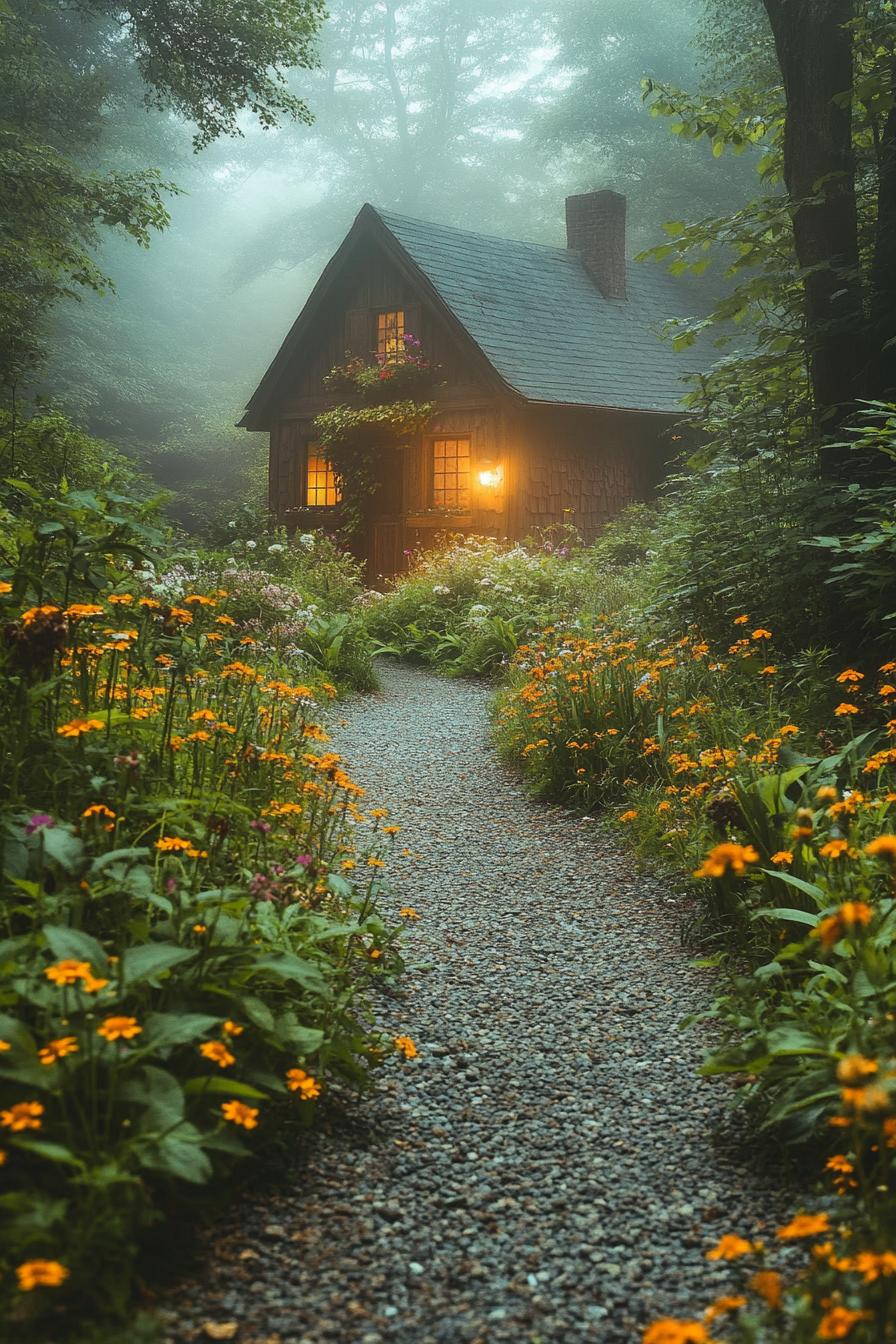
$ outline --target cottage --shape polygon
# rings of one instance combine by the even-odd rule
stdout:
[[[241,426],[270,434],[269,505],[278,520],[294,527],[328,526],[338,519],[342,484],[317,441],[313,419],[340,399],[323,386],[328,371],[351,354],[388,364],[412,333],[440,368],[435,415],[422,430],[400,443],[383,441],[358,543],[372,580],[401,571],[406,554],[449,531],[520,539],[547,525],[571,520],[589,540],[629,502],[651,497],[671,452],[670,432],[682,414],[680,403],[687,363],[658,335],[665,319],[690,313],[687,291],[659,267],[629,263],[625,255],[625,197],[605,189],[566,200],[567,248],[494,238],[363,206],[249,403]]]

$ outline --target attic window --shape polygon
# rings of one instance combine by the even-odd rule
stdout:
[[[403,310],[380,312],[377,317],[377,354],[388,358],[404,352],[405,315]]]
[[[432,507],[462,510],[470,507],[471,489],[471,440],[467,438],[441,438],[433,440],[433,476]]]
[[[305,504],[309,507],[333,506],[341,502],[341,490],[332,466],[316,444],[310,444],[307,450]]]

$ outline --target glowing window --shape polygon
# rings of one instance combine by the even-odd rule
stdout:
[[[434,507],[464,509],[470,507],[471,465],[471,442],[469,438],[439,438],[433,442],[433,486],[432,501]]]
[[[316,445],[309,445],[307,452],[306,481],[306,505],[312,507],[337,505],[341,500],[341,491],[334,471],[327,459]]]
[[[377,353],[388,358],[404,352],[405,319],[403,310],[379,313],[377,319]]]

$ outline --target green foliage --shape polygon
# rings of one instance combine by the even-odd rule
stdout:
[[[8,1325],[64,1337],[63,1316],[109,1320],[127,1308],[139,1238],[163,1210],[225,1177],[262,1137],[290,1116],[310,1124],[318,1094],[335,1080],[362,1086],[387,1049],[367,1007],[373,986],[401,968],[395,935],[377,912],[380,854],[390,840],[358,809],[359,790],[327,743],[320,707],[335,690],[308,660],[303,684],[293,685],[277,655],[277,640],[244,636],[245,618],[225,588],[172,587],[184,564],[164,566],[165,539],[148,505],[132,506],[124,496],[84,490],[45,495],[21,480],[6,487],[16,509],[2,518],[0,598],[0,867],[4,897],[0,952],[0,1117],[7,1190],[0,1203],[3,1239],[1,1307]],[[310,621],[322,661],[338,668],[335,632]],[[37,1289],[29,1279],[34,1261],[51,1261],[51,1280]],[[340,569],[323,547],[320,566]]]
[[[464,537],[447,541],[443,548],[419,554],[409,573],[397,579],[386,595],[368,594],[367,625],[382,651],[399,653],[458,676],[483,676],[491,674],[548,621],[573,619],[576,612],[618,608],[634,595],[633,570],[627,565],[615,566],[611,554],[581,547],[574,529],[563,528],[525,545],[496,542],[488,538]],[[622,543],[623,553],[632,544]]]
[[[16,477],[39,490],[56,490],[64,482],[67,487],[80,490],[112,489],[118,491],[147,492],[150,483],[138,473],[131,462],[114,446],[91,437],[58,411],[40,411],[23,420],[12,412],[0,411],[0,475]]]

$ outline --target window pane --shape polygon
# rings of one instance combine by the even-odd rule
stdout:
[[[341,499],[341,490],[337,482],[335,473],[323,453],[317,445],[309,445],[307,451],[306,486],[305,504],[310,507],[337,505]]]
[[[387,357],[402,353],[404,349],[403,337],[405,333],[404,316],[404,310],[398,310],[379,313],[377,320],[377,353]]]
[[[471,443],[469,438],[448,438],[433,440],[433,493],[432,502],[434,507],[464,509],[470,506],[470,467]]]

